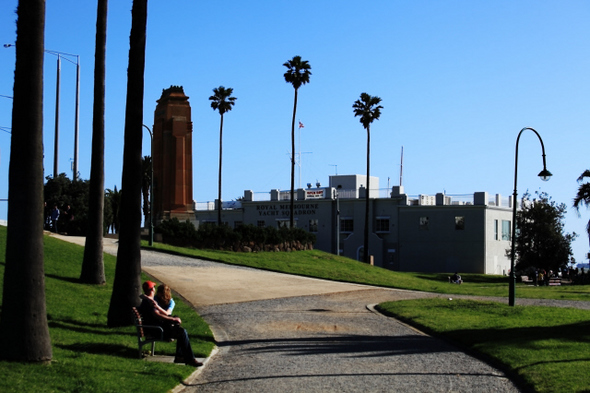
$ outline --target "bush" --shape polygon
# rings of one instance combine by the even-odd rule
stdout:
[[[158,224],[155,228],[155,232],[162,234],[163,243],[184,247],[193,247],[203,249],[219,249],[239,251],[247,247],[254,250],[279,249],[298,249],[310,248],[316,241],[315,235],[299,228],[290,229],[286,228],[277,229],[273,227],[259,227],[252,225],[241,226],[234,230],[226,225],[218,226],[214,224],[202,224],[197,231],[192,223],[188,220],[182,224],[176,217]]]
[[[154,232],[162,234],[163,242],[169,244],[182,247],[192,246],[196,242],[197,236],[197,232],[193,224],[188,220],[182,223],[177,218],[173,218],[169,220],[163,221],[154,228]]]

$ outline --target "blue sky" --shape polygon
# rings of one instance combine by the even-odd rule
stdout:
[[[149,1],[146,57],[144,123],[151,127],[157,98],[171,85],[183,86],[192,106],[194,198],[199,203],[216,199],[219,117],[207,100],[215,86],[233,87],[237,105],[224,117],[224,146],[223,201],[239,198],[247,188],[257,192],[290,188],[290,126],[294,89],[283,80],[284,62],[298,54],[312,66],[311,82],[300,89],[297,118],[306,126],[301,130],[302,184],[319,182],[327,186],[329,174],[365,174],[366,133],[352,111],[352,103],[364,92],[381,97],[384,110],[371,129],[371,174],[380,178],[380,188],[399,184],[400,152],[404,146],[403,186],[408,194],[470,194],[478,190],[507,196],[513,193],[515,141],[522,127],[534,127],[544,140],[548,168],[555,176],[545,184],[535,176],[542,168],[540,143],[532,131],[522,135],[519,147],[518,192],[544,190],[557,202],[567,204],[566,231],[581,234],[574,244],[575,259],[582,263],[589,248],[585,228],[590,212],[582,209],[580,218],[571,206],[578,186],[576,179],[590,164],[587,159],[590,142],[590,37],[588,33],[590,1],[394,1],[355,2],[346,0],[204,2],[191,0]],[[47,1],[45,48],[81,56],[80,158],[79,169],[82,178],[89,179],[96,3],[92,1]],[[109,3],[107,51],[105,188],[121,187],[124,113],[129,42],[131,1],[116,0]],[[62,61],[59,171],[71,175],[70,164],[73,157],[75,65]],[[45,175],[53,173],[56,56],[45,55]],[[0,44],[15,42],[16,0],[3,0],[0,7]],[[0,48],[0,95],[11,96],[15,61],[13,48]],[[6,198],[10,134],[0,131],[0,198]],[[11,100],[0,96],[0,127],[11,127]],[[6,219],[6,202],[0,202],[0,219]],[[144,137],[144,155],[150,154],[147,131]]]

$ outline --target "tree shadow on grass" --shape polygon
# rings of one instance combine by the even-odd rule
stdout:
[[[136,348],[131,348],[127,346],[120,344],[92,343],[76,343],[66,345],[56,344],[55,346],[62,349],[79,353],[83,352],[86,353],[96,355],[104,355],[128,358],[138,358],[138,353]]]
[[[45,273],[45,277],[46,277],[62,281],[77,284],[81,284],[79,278],[69,277],[60,276],[53,274]]]
[[[461,276],[465,283],[484,284],[508,284],[508,277],[500,276],[487,276],[479,274],[462,274],[459,272]],[[449,273],[434,273],[426,275],[418,274],[414,277],[429,281],[436,282],[441,283],[439,282],[447,283],[449,277],[453,274]]]
[[[49,328],[63,329],[85,334],[101,335],[106,336],[120,335],[121,336],[136,336],[135,328],[131,331],[124,331],[123,328],[112,329],[107,327],[106,324],[88,323],[78,321],[71,319],[67,319],[57,320],[50,317],[48,321]]]

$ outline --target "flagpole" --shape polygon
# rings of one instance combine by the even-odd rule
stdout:
[[[300,119],[298,123],[299,125],[298,129],[299,133],[299,150],[298,157],[299,175],[299,180],[298,189],[301,188],[301,123]]]
[[[403,145],[401,148],[401,155],[400,172],[400,184],[399,182],[400,187],[402,186],[403,174]]]

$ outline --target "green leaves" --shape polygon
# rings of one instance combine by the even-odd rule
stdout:
[[[211,100],[211,106],[214,110],[218,110],[221,115],[231,110],[234,105],[237,98],[232,96],[233,88],[225,88],[224,86],[220,86],[213,89],[214,95],[210,96],[208,100]]]
[[[311,74],[311,67],[308,61],[303,61],[300,56],[295,56],[290,60],[283,64],[288,70],[284,74],[285,81],[292,84],[295,90],[296,90],[304,84],[309,83]]]
[[[369,129],[370,125],[374,120],[378,120],[380,116],[382,107],[380,104],[381,98],[376,96],[372,96],[364,92],[360,94],[360,99],[355,101],[353,105],[353,109],[355,117],[360,116],[360,121],[365,129]]]

